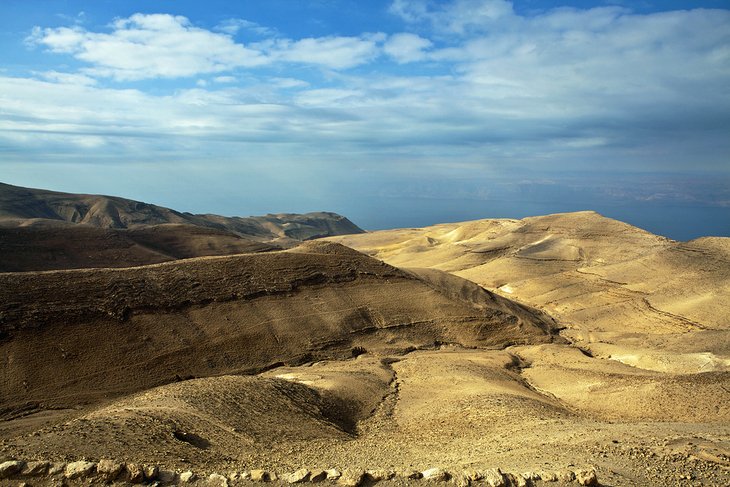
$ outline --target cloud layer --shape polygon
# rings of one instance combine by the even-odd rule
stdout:
[[[36,27],[27,41],[35,48],[57,55],[60,65],[72,59],[79,67],[0,77],[0,148],[16,160],[91,158],[127,160],[179,158],[194,160],[213,157],[217,164],[246,164],[261,160],[297,162],[317,161],[372,170],[407,171],[460,174],[458,167],[495,169],[506,165],[584,169],[611,164],[623,170],[674,170],[692,167],[727,172],[730,153],[730,10],[697,10],[639,14],[617,7],[585,9],[559,8],[528,16],[516,14],[511,2],[500,0],[454,0],[450,2],[394,0],[387,15],[401,23],[400,31],[292,39],[277,29],[234,18],[207,29],[182,16],[139,14],[113,21],[106,29],[89,30],[78,25],[63,27]],[[151,90],[149,84],[161,79],[180,84]],[[246,29],[257,39],[243,44],[236,35]]]

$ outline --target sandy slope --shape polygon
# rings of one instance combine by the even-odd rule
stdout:
[[[292,251],[193,259],[136,268],[0,274],[0,344],[4,416],[1,449],[3,456],[55,460],[109,457],[205,473],[267,468],[282,474],[301,468],[422,469],[438,466],[455,473],[498,466],[509,472],[556,471],[594,464],[603,485],[730,485],[730,374],[728,370],[727,247],[725,238],[676,243],[591,212],[515,220],[489,220],[341,237],[336,240],[408,269],[395,268],[341,246],[312,242]],[[75,407],[50,415],[48,407]]]

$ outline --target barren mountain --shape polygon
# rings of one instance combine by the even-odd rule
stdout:
[[[325,236],[363,232],[348,219],[333,213],[283,214],[244,218],[213,215],[195,215],[123,198],[94,195],[80,195],[17,187],[0,183],[0,272],[8,272],[97,267],[123,267],[150,264],[183,258],[265,251],[294,246],[300,241]]]
[[[680,244],[589,212],[514,220],[488,220],[332,238],[382,259],[387,263],[336,243],[313,241],[285,251],[191,258],[138,267],[0,273],[1,452],[4,458],[28,461],[25,470],[10,476],[17,484],[47,460],[59,464],[85,459],[90,470],[80,478],[63,480],[71,486],[103,481],[102,458],[127,464],[118,474],[119,483],[130,482],[140,465],[159,465],[165,473],[146,481],[177,482],[180,471],[194,471],[200,485],[239,485],[255,485],[253,478],[322,479],[324,469],[339,469],[343,484],[428,485],[419,472],[460,485],[595,485],[594,469],[602,485],[727,485],[730,480],[730,412],[727,289],[728,276],[727,239],[711,238]],[[178,258],[200,251],[194,232],[155,251]],[[147,249],[143,227],[116,231]],[[34,485],[54,485],[65,473],[33,478]]]

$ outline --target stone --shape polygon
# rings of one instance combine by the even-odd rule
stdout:
[[[126,478],[130,483],[137,484],[145,482],[145,477],[144,470],[141,465],[130,463],[126,465]]]
[[[532,485],[531,479],[523,474],[515,474],[512,476],[514,480],[514,484],[518,487],[527,487],[531,485]]]
[[[545,482],[556,482],[558,481],[558,477],[556,473],[551,471],[541,471],[540,474],[541,480]]]
[[[216,473],[212,473],[208,478],[207,485],[214,487],[227,487],[229,486],[227,478],[224,476]]]
[[[395,472],[390,470],[380,469],[374,470],[367,470],[365,473],[368,478],[374,482],[378,482],[382,481],[389,480],[395,477]]]
[[[180,482],[183,483],[188,483],[192,482],[196,480],[196,475],[191,471],[187,471],[182,473],[178,476]]]
[[[155,465],[144,465],[143,468],[144,476],[147,481],[152,481],[157,480],[159,472],[159,468]]]
[[[25,464],[25,462],[17,460],[11,460],[0,463],[0,479],[7,478],[14,475],[19,474],[22,470]]]
[[[598,486],[598,481],[596,473],[594,469],[585,469],[583,470],[579,470],[575,472],[575,476],[576,480],[579,485],[588,486]]]
[[[342,475],[342,473],[336,469],[330,469],[325,471],[327,475],[326,478],[328,480],[335,480],[339,479]]]
[[[91,476],[94,472],[96,468],[96,464],[92,462],[84,461],[76,461],[66,465],[64,476],[69,479],[85,478]]]
[[[499,468],[493,468],[482,472],[484,482],[491,487],[505,487],[506,484],[505,479],[503,474]]]
[[[178,479],[178,473],[172,470],[159,470],[157,477],[161,484],[171,484],[176,483]]]
[[[97,472],[101,479],[106,482],[110,482],[118,478],[121,473],[124,469],[124,464],[107,459],[103,459],[98,462],[97,467]]]
[[[470,475],[464,472],[460,472],[452,475],[452,480],[456,485],[458,487],[467,487],[471,485],[471,480]]]
[[[45,475],[48,471],[50,466],[50,462],[40,461],[35,461],[31,462],[27,462],[21,473],[24,476],[41,476]]]
[[[51,463],[48,469],[47,475],[52,476],[58,475],[63,473],[65,470],[66,464],[64,463]]]
[[[307,468],[302,468],[290,474],[285,478],[288,483],[299,483],[306,482],[309,478],[311,473]]]
[[[562,482],[572,482],[575,480],[575,476],[574,472],[570,470],[565,469],[557,472],[556,473],[558,480]]]
[[[464,475],[471,481],[474,482],[478,481],[483,480],[484,477],[482,472],[481,472],[477,470],[472,469],[464,471]]]
[[[359,487],[363,483],[365,479],[365,475],[364,471],[349,469],[345,469],[340,478],[337,480],[338,484],[348,487]]]
[[[250,471],[251,479],[253,481],[263,482],[267,482],[272,480],[270,473],[268,471],[260,469],[255,469]]]
[[[327,471],[321,470],[317,470],[311,472],[309,480],[311,482],[321,482],[327,479],[328,475]]]
[[[437,481],[448,481],[449,477],[449,474],[443,470],[439,468],[432,468],[421,472],[422,478],[426,480]]]

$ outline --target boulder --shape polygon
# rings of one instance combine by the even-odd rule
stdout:
[[[541,480],[545,482],[556,482],[558,481],[558,477],[556,473],[551,471],[541,471],[540,474]]]
[[[66,464],[64,463],[51,463],[48,469],[47,475],[52,476],[58,475],[63,473],[65,470]]]
[[[180,482],[183,483],[189,483],[195,481],[196,477],[196,475],[191,471],[187,471],[182,473],[178,476]]]
[[[207,482],[207,485],[211,487],[227,487],[229,486],[227,478],[225,476],[215,473],[209,475]]]
[[[131,483],[136,484],[143,483],[145,480],[145,476],[143,467],[138,464],[130,463],[126,465],[126,480]]]
[[[106,482],[110,482],[118,478],[121,473],[124,469],[124,464],[107,459],[103,459],[98,462],[97,467],[97,472],[102,481]]]
[[[255,469],[250,471],[251,479],[252,481],[265,482],[271,481],[272,479],[270,472],[260,469]]]
[[[585,469],[583,470],[579,470],[575,472],[575,476],[576,480],[579,485],[588,486],[598,486],[598,481],[596,473],[594,469]]]
[[[34,461],[32,462],[27,462],[25,466],[22,470],[21,475],[26,476],[42,476],[47,474],[50,464],[49,462],[43,461]]]
[[[172,470],[159,470],[157,478],[162,484],[172,484],[176,483],[178,479],[178,473]]]
[[[86,478],[91,476],[94,474],[96,467],[96,463],[85,461],[76,461],[66,465],[64,476],[69,479]]]
[[[345,469],[341,477],[337,480],[338,484],[348,487],[359,487],[363,483],[365,479],[365,475],[364,471],[351,469]]]
[[[147,481],[152,481],[157,480],[159,472],[159,468],[155,465],[144,465],[143,468],[144,476]]]
[[[482,472],[483,480],[488,486],[493,487],[505,487],[506,483],[505,479],[503,474],[499,468],[493,468]]]
[[[471,485],[472,481],[470,475],[465,472],[459,472],[452,475],[452,479],[453,483],[455,483],[457,487],[467,487]]]
[[[338,479],[342,476],[341,472],[336,469],[330,469],[325,471],[326,473],[326,479],[329,480],[336,480]]]
[[[421,472],[422,478],[426,480],[437,481],[449,481],[449,474],[443,470],[439,468],[432,468]]]
[[[395,477],[395,472],[390,470],[380,469],[373,470],[368,470],[365,472],[367,477],[372,481],[377,482],[382,481],[389,480]]]
[[[327,472],[323,470],[315,470],[310,473],[309,481],[312,482],[321,482],[327,479]]]
[[[477,470],[472,469],[464,471],[464,475],[471,481],[474,482],[478,481],[483,480],[484,476],[482,472]]]
[[[573,482],[575,479],[575,474],[574,472],[570,470],[565,469],[557,472],[556,471],[556,475],[559,481],[564,482]]]
[[[19,474],[22,470],[25,464],[25,462],[17,460],[11,460],[0,463],[0,479],[7,478]]]
[[[306,482],[309,478],[311,473],[307,468],[302,468],[288,475],[286,479],[288,483],[299,483]]]

